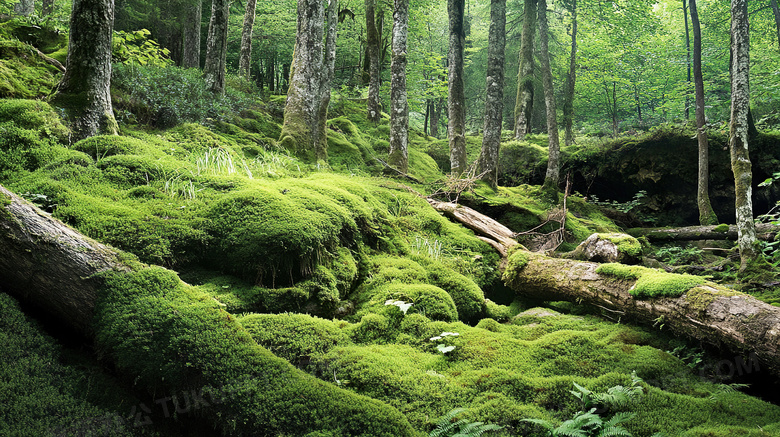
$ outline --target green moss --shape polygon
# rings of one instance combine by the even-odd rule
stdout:
[[[607,240],[617,245],[618,251],[633,257],[637,257],[642,255],[642,247],[637,239],[627,234],[605,233],[598,234],[599,239]]]
[[[434,285],[447,291],[454,302],[461,320],[468,322],[475,322],[485,315],[486,307],[484,295],[479,286],[467,277],[458,273],[438,262],[431,262],[425,266],[428,272],[428,283]]]
[[[150,152],[143,142],[133,138],[114,135],[98,135],[80,141],[71,146],[76,150],[81,151],[89,155],[94,159],[102,159],[109,156],[118,155],[138,155],[144,152]]]
[[[497,321],[502,322],[508,321],[512,316],[512,312],[510,307],[505,305],[496,304],[491,299],[485,299],[486,307],[486,314],[491,318]]]
[[[727,224],[718,224],[713,230],[713,232],[723,233],[729,231],[729,225]]]
[[[398,312],[397,307],[384,305],[387,300],[398,300],[413,304],[407,313],[420,313],[433,320],[453,321],[458,320],[458,312],[452,297],[444,290],[436,286],[425,284],[412,284],[392,283],[377,288],[373,290],[369,301],[362,305],[358,315],[368,312],[381,313],[388,311]]]
[[[725,297],[741,295],[741,293],[720,287],[715,288],[711,287],[695,287],[687,291],[686,296],[686,301],[692,304],[692,306],[700,311],[705,311],[708,306],[714,301],[720,297]]]
[[[679,297],[692,288],[708,282],[702,277],[684,274],[674,274],[654,269],[637,266],[628,266],[613,263],[600,265],[596,272],[600,274],[615,277],[624,280],[636,280],[635,284],[629,291],[635,298],[675,297]]]

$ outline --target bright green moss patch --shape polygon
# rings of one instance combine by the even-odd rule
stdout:
[[[713,232],[723,233],[724,232],[728,232],[729,230],[729,225],[727,224],[718,224],[713,230]]]
[[[675,297],[679,297],[692,288],[707,282],[703,277],[684,274],[674,274],[638,266],[626,266],[622,264],[611,263],[602,265],[595,271],[600,274],[610,276],[625,280],[636,280],[634,287],[628,291],[636,298]]]
[[[0,98],[12,98],[35,99],[47,96],[53,89],[59,81],[60,71],[47,63],[36,54],[34,48],[22,42],[4,39],[0,39]]]
[[[686,296],[686,301],[692,304],[697,309],[703,311],[714,301],[720,297],[737,296],[743,294],[738,292],[721,287],[695,287],[687,291]]]
[[[413,304],[407,313],[420,313],[433,320],[453,321],[458,320],[458,312],[451,296],[444,290],[436,286],[425,284],[410,284],[392,283],[373,290],[371,299],[361,307],[363,312],[368,311],[381,314],[387,310],[396,311],[396,307],[386,305],[387,300],[398,300]]]
[[[642,252],[642,246],[636,238],[626,234],[605,233],[601,233],[597,235],[600,239],[607,240],[617,245],[618,251],[619,251],[633,257],[641,256]]]

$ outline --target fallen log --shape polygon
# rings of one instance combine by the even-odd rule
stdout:
[[[474,210],[468,207],[454,203],[446,202],[441,202],[430,198],[426,199],[433,208],[443,213],[448,217],[462,224],[472,230],[478,235],[484,237],[483,240],[489,243],[501,253],[502,257],[506,257],[509,249],[519,244],[515,239],[515,233],[511,230],[497,221]]]
[[[737,229],[736,225],[713,225],[709,226],[694,226],[674,228],[632,228],[627,230],[626,233],[635,237],[646,237],[650,242],[673,241],[714,240],[737,240]],[[757,237],[762,240],[773,240],[778,232],[780,232],[780,226],[767,223],[756,224]]]
[[[160,395],[189,394],[200,402],[185,418],[203,421],[208,435],[301,435],[323,431],[347,435],[386,436],[411,436],[416,434],[405,417],[396,409],[384,403],[340,388],[301,371],[257,344],[243,327],[215,302],[192,290],[172,272],[162,268],[143,265],[132,257],[87,238],[0,186],[0,288],[28,304],[42,308],[63,326],[79,332],[93,341],[100,357],[117,369],[116,374],[136,391],[147,391],[151,399],[159,399]],[[90,435],[103,432],[101,423],[75,423],[61,434]]]
[[[522,296],[547,301],[562,300],[598,306],[620,314],[622,320],[635,320],[643,322],[661,321],[675,333],[713,345],[731,353],[754,355],[774,376],[780,378],[780,308],[769,305],[751,296],[705,281],[699,277],[667,273],[641,267],[594,263],[554,258],[523,251],[517,251],[511,255],[503,277],[506,285]],[[643,287],[652,287],[660,296],[645,298],[637,297]],[[643,275],[653,275],[644,282]],[[680,293],[672,292],[676,288]]]

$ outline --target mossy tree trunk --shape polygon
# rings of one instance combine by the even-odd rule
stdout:
[[[514,115],[515,121],[514,136],[516,140],[523,140],[526,134],[530,133],[531,129],[531,120],[533,108],[534,92],[534,85],[533,81],[534,71],[534,34],[536,26],[537,8],[537,0],[524,0],[524,12],[523,26],[521,36],[521,44],[518,79],[518,85]]]
[[[394,21],[392,33],[391,89],[391,111],[390,142],[388,164],[402,173],[408,173],[408,118],[409,110],[407,98],[406,77],[407,55],[407,43],[409,12],[408,8],[409,4],[408,0],[395,0],[393,13]]]
[[[239,61],[239,75],[248,79],[250,78],[251,57],[252,43],[252,36],[254,25],[257,0],[247,0],[244,19],[243,21],[241,41]]]
[[[376,0],[365,0],[366,16],[366,50],[368,61],[368,84],[367,119],[378,124],[381,115],[379,94],[380,82],[380,68],[379,63],[380,41],[380,36],[376,24]]]
[[[664,327],[678,334],[720,347],[726,352],[749,355],[760,359],[760,369],[768,368],[776,377],[780,376],[780,308],[769,305],[750,296],[708,283],[691,288],[679,297],[659,297],[647,299],[636,299],[630,292],[636,285],[637,281],[596,273],[600,265],[595,263],[553,258],[518,250],[510,258],[503,277],[507,286],[522,296],[547,301],[563,300],[597,306],[624,322],[632,320],[648,323],[662,321]],[[666,274],[671,279],[682,275]]]
[[[334,69],[338,3],[332,0],[328,4],[326,36],[326,19],[325,2],[314,0],[298,0],[298,12],[296,41],[290,73],[290,80],[280,141],[281,145],[306,161],[327,160],[327,139],[325,127],[327,116],[327,106],[330,99],[330,85]]]
[[[111,103],[110,84],[112,70],[111,57],[114,11],[114,0],[74,0],[70,23],[70,32],[66,65],[66,71],[57,87],[52,103],[65,109],[73,133],[72,142],[99,134],[116,134],[118,130]]]
[[[540,62],[542,71],[544,92],[546,111],[546,120],[548,135],[548,164],[544,182],[544,187],[547,189],[557,190],[559,181],[560,167],[560,144],[557,123],[557,114],[555,98],[555,90],[553,85],[548,43],[549,37],[549,32],[547,16],[547,4],[546,0],[538,0],[538,11],[540,42]]]
[[[739,234],[738,241],[741,260],[741,270],[744,270],[751,264],[759,260],[762,256],[758,248],[752,206],[752,170],[749,155],[748,145],[749,135],[748,118],[750,93],[749,88],[749,33],[747,0],[731,0],[731,63],[730,67],[731,83],[731,108],[729,145],[732,170],[735,178],[736,212],[736,222]]]
[[[465,100],[464,67],[465,32],[464,24],[465,0],[448,0],[449,31],[448,72],[448,136],[450,156],[451,172],[454,176],[459,176],[467,171],[465,128]]]
[[[738,240],[738,233],[737,226],[723,224],[721,225],[695,226],[672,228],[633,228],[626,231],[629,235],[636,237],[646,237],[650,242],[671,241],[714,240]],[[780,226],[765,223],[756,225],[757,238],[763,240],[774,240],[776,234],[780,232]]]
[[[503,121],[503,98],[506,34],[505,30],[506,24],[506,0],[491,0],[491,22],[489,30],[488,55],[488,61],[486,83],[486,97],[482,148],[478,163],[478,173],[482,175],[482,179],[487,182],[493,187],[497,187],[498,169],[498,161],[501,138],[501,132]]]
[[[699,213],[699,221],[701,225],[711,225],[719,223],[711,205],[709,195],[709,147],[706,126],[703,74],[702,75],[701,31],[696,0],[690,0],[690,8],[691,22],[694,36],[693,67],[695,90],[695,115],[697,128],[698,150],[698,168],[697,201]]]
[[[214,94],[223,95],[225,91],[226,57],[230,0],[213,0],[206,45],[206,53],[203,76],[208,89]]]
[[[202,13],[202,4],[200,0],[191,0],[191,3],[187,4],[183,15],[182,32],[183,36],[182,45],[182,59],[181,66],[185,68],[200,68],[201,25]]]
[[[571,47],[568,72],[565,86],[564,101],[562,110],[565,130],[565,145],[570,146],[574,143],[573,126],[573,120],[574,110],[573,106],[576,78],[576,67],[577,35],[578,26],[577,17],[577,0],[571,0]]]

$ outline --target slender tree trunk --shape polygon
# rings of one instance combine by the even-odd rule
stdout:
[[[183,27],[182,56],[181,66],[185,68],[200,68],[200,59],[202,6],[201,0],[194,0],[191,4],[187,5],[185,10]]]
[[[257,0],[247,0],[246,8],[243,23],[239,61],[238,75],[250,79],[252,41],[252,37],[254,24]]]
[[[701,32],[696,0],[690,0],[690,11],[694,37],[693,64],[695,91],[695,112],[697,129],[698,149],[698,177],[697,200],[699,212],[699,220],[701,225],[708,225],[717,224],[718,220],[711,206],[708,192],[709,170],[709,161],[708,154],[709,148],[706,127],[704,92],[701,52]]]
[[[375,123],[379,122],[381,114],[380,109],[379,89],[380,87],[380,67],[379,62],[380,40],[381,37],[376,26],[376,0],[365,0],[366,14],[366,29],[367,33],[366,50],[368,61],[368,86],[369,84],[367,107],[367,119]]]
[[[14,5],[14,12],[19,15],[26,17],[32,15],[35,11],[34,0],[21,0]]]
[[[516,140],[522,140],[531,130],[531,120],[533,107],[534,93],[534,86],[533,82],[534,70],[534,34],[536,26],[537,6],[537,0],[524,0],[524,17],[521,38],[521,45],[518,80],[518,85],[514,115],[515,119],[515,127],[514,136]]]
[[[280,142],[282,146],[308,161],[327,160],[327,139],[325,125],[327,114],[327,104],[330,98],[330,84],[334,69],[337,5],[336,0],[331,0],[328,9],[327,35],[325,31],[325,2],[318,0],[298,0],[298,12],[296,41],[292,64],[289,68],[290,77]]]
[[[778,3],[777,0],[771,0],[771,6],[772,8],[775,21],[778,41],[778,49],[780,49],[780,7],[778,7]]]
[[[43,0],[41,4],[41,15],[42,17],[46,17],[52,14],[54,9],[54,0]]]
[[[441,109],[441,99],[436,99],[431,102],[430,130],[430,135],[435,138],[439,138],[439,128]]]
[[[423,126],[424,130],[424,134],[427,138],[428,135],[429,129],[429,124],[431,109],[431,104],[430,99],[426,99],[426,105],[424,117],[424,122]]]
[[[506,25],[506,0],[491,0],[491,22],[489,30],[488,55],[488,61],[486,83],[486,98],[482,148],[479,160],[478,173],[483,174],[482,179],[487,182],[493,187],[497,187],[498,171],[498,162],[501,138],[501,132],[503,121],[503,97],[506,35],[505,29]]]
[[[762,257],[757,247],[757,240],[752,207],[752,172],[748,149],[749,72],[749,30],[747,0],[731,0],[731,7],[731,103],[730,136],[729,144],[732,170],[735,178],[736,210],[736,219],[739,233],[738,242],[741,260],[741,270],[747,269],[748,265]]]
[[[391,89],[391,110],[390,147],[388,159],[388,164],[402,173],[408,173],[408,108],[406,82],[407,48],[408,21],[409,17],[408,8],[408,0],[395,0],[393,13],[394,23],[392,33]]]
[[[66,65],[66,71],[57,87],[52,103],[65,109],[73,132],[71,140],[76,141],[99,134],[116,134],[118,130],[112,107],[110,91],[110,82],[112,70],[111,57],[114,11],[114,0],[74,0],[70,24],[70,32]]]
[[[276,88],[275,87],[276,78],[275,63],[275,52],[271,52],[266,59],[266,77],[267,77],[266,81],[268,85],[269,92],[274,92]]]
[[[464,65],[465,32],[464,25],[465,0],[448,0],[449,30],[449,40],[448,63],[449,71],[448,96],[448,135],[450,155],[451,173],[456,176],[463,174],[467,169],[465,131],[465,88],[463,75]]]
[[[225,90],[226,59],[229,12],[230,0],[213,0],[207,40],[206,55],[204,69],[204,78],[208,89],[215,94],[223,95]]]
[[[568,75],[565,86],[566,90],[564,98],[563,110],[563,114],[565,129],[565,142],[566,146],[570,146],[574,143],[573,126],[573,106],[576,78],[576,62],[577,40],[577,0],[571,0],[572,25],[571,32],[571,49]]]
[[[548,165],[544,183],[545,187],[551,189],[557,189],[559,180],[560,166],[560,147],[559,136],[556,117],[557,115],[555,97],[555,92],[552,79],[552,73],[550,64],[549,53],[548,35],[547,6],[546,0],[538,0],[538,10],[541,54],[540,55],[540,62],[542,71],[547,123],[548,139]]]
[[[688,8],[685,0],[682,0],[683,10],[683,15],[685,26],[686,61],[687,73],[687,86],[685,94],[685,118],[687,121],[690,117],[690,111],[689,111],[691,104],[689,91],[691,83],[691,60],[690,39],[690,35],[688,19]],[[695,0],[691,0],[692,4]],[[692,11],[690,15],[694,15]]]

